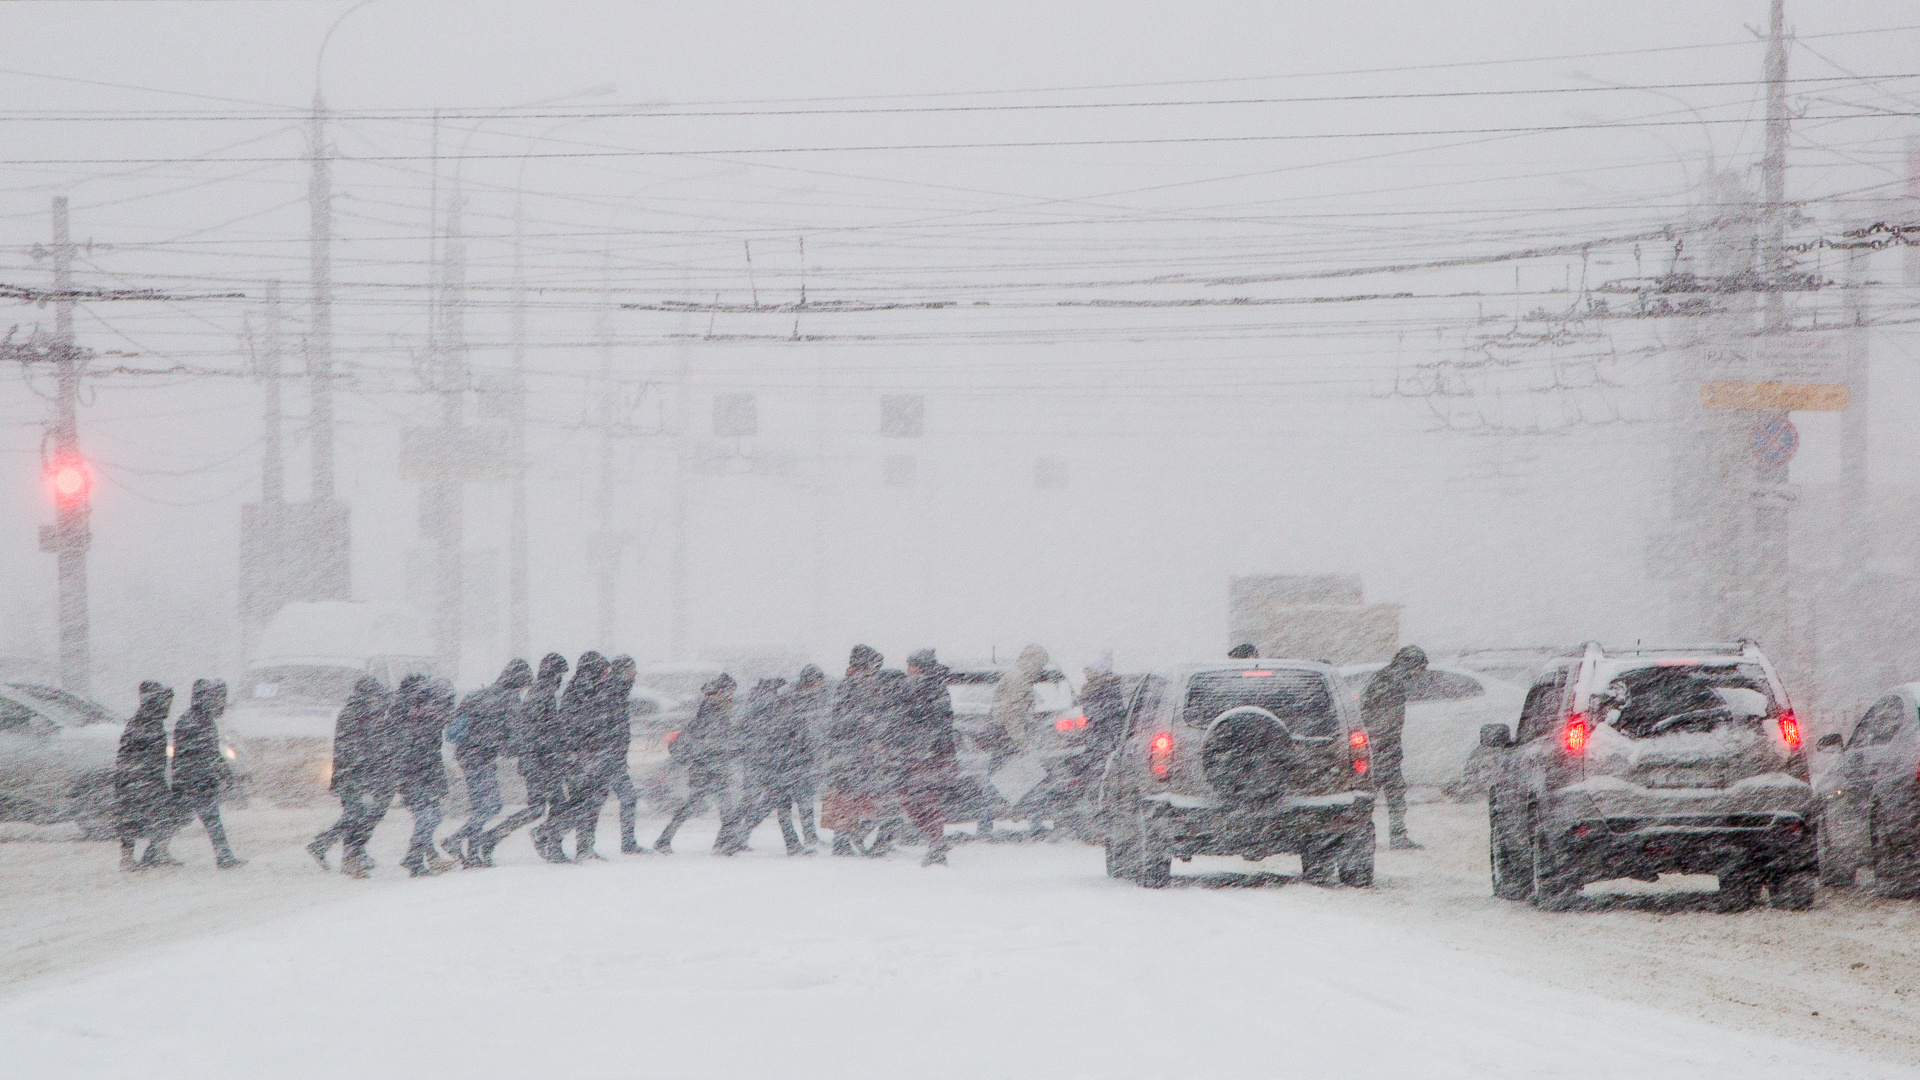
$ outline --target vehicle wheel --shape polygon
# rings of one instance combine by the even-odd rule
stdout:
[[[1347,835],[1340,849],[1338,864],[1338,876],[1341,884],[1351,887],[1370,888],[1374,882],[1376,838],[1373,824],[1370,819],[1362,829]]]
[[[1719,882],[1717,910],[1726,913],[1736,913],[1749,910],[1761,901],[1762,879],[1758,876],[1745,871],[1720,875]]]
[[[1783,910],[1802,911],[1810,909],[1815,902],[1817,875],[1810,872],[1796,872],[1777,875],[1769,879],[1767,886],[1767,902],[1770,907]]]
[[[1137,839],[1135,845],[1136,858],[1134,881],[1144,888],[1164,888],[1170,884],[1172,858],[1165,846],[1154,834],[1146,813],[1137,814]]]
[[[1339,850],[1341,845],[1338,837],[1323,837],[1311,837],[1303,846],[1301,854],[1302,879],[1315,886],[1328,887],[1336,885],[1339,880]]]
[[[1529,863],[1530,891],[1528,899],[1535,908],[1548,911],[1563,911],[1571,907],[1579,895],[1580,885],[1575,878],[1557,865],[1536,821],[1530,818],[1528,833],[1530,838]]]
[[[1518,852],[1508,843],[1511,829],[1504,821],[1505,816],[1490,808],[1489,819],[1489,861],[1493,896],[1507,900],[1525,900],[1532,893],[1532,872],[1531,853]]]
[[[1816,822],[1816,845],[1818,854],[1819,882],[1830,887],[1849,888],[1856,884],[1858,868],[1838,839],[1838,822],[1831,820],[1829,812],[1823,810]]]

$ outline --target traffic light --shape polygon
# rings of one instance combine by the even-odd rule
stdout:
[[[66,450],[57,454],[46,468],[47,481],[56,506],[64,512],[86,509],[91,490],[91,475],[85,460],[76,450]]]

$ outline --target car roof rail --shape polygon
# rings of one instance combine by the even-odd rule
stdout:
[[[1757,642],[1750,639],[1740,639],[1733,642],[1720,642],[1689,644],[1648,646],[1637,645],[1631,648],[1602,649],[1603,655],[1626,656],[1666,654],[1710,654],[1757,657],[1761,655]]]

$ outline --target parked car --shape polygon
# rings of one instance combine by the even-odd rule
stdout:
[[[1489,804],[1492,887],[1495,895],[1557,910],[1567,908],[1587,883],[1616,878],[1655,880],[1662,873],[1717,874],[1724,907],[1744,910],[1765,897],[1775,907],[1801,910],[1813,904],[1816,881],[1816,809],[1798,720],[1772,667],[1756,644],[1610,651],[1593,642],[1547,666],[1528,691],[1515,733],[1502,723],[1483,728],[1482,744],[1497,752]]]
[[[1818,826],[1820,877],[1830,885],[1853,885],[1862,865],[1873,870],[1876,887],[1886,895],[1920,896],[1920,685],[1919,681],[1893,688],[1865,712],[1848,737],[1834,732],[1819,737],[1815,754],[1839,759],[1814,772],[1821,808]]]
[[[112,837],[112,772],[123,722],[95,703],[57,688],[27,683],[0,685],[0,819],[45,824],[76,820],[89,840]]]
[[[1099,824],[1105,838],[1108,875],[1159,888],[1169,883],[1172,859],[1204,855],[1235,855],[1257,860],[1278,853],[1299,853],[1305,878],[1317,884],[1372,885],[1374,872],[1375,837],[1367,739],[1357,710],[1332,667],[1317,662],[1263,659],[1173,668],[1152,673],[1140,682],[1129,701],[1126,737],[1107,760],[1099,790]]]
[[[1409,785],[1439,788],[1455,798],[1470,797],[1484,791],[1484,780],[1469,776],[1469,764],[1478,748],[1478,732],[1484,724],[1504,722],[1518,714],[1526,694],[1526,687],[1451,663],[1432,664],[1409,688],[1406,722],[1403,732],[1403,775]],[[1368,683],[1385,664],[1372,663],[1344,666],[1338,670],[1353,703],[1358,709]]]
[[[391,690],[408,674],[434,672],[430,640],[419,617],[408,611],[365,604],[332,601],[285,604],[264,629],[221,727],[238,752],[238,764],[251,776],[250,790],[282,803],[296,804],[324,797],[331,777],[331,742],[336,719],[358,679],[371,673]]]

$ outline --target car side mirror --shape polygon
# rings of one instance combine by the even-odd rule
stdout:
[[[1513,738],[1509,728],[1503,724],[1496,723],[1482,725],[1479,732],[1479,742],[1482,747],[1492,749],[1509,749],[1514,745]]]
[[[1839,733],[1830,733],[1819,738],[1816,744],[1816,749],[1823,752],[1838,752],[1842,750],[1844,745],[1844,738]]]

